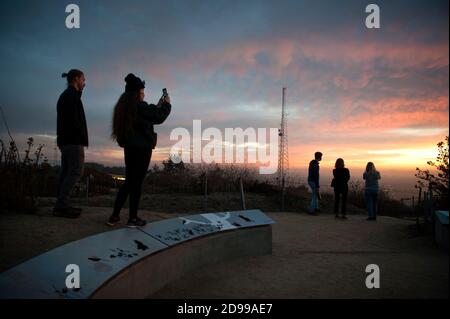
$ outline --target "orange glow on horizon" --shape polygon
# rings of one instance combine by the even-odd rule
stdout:
[[[324,155],[320,166],[332,168],[339,157],[344,159],[347,167],[359,168],[364,168],[369,161],[374,162],[376,166],[384,169],[407,170],[415,169],[416,167],[425,168],[427,165],[427,161],[432,161],[436,159],[437,151],[436,143],[432,143],[431,146],[418,145],[416,148],[408,147],[385,148],[369,150],[359,149],[352,147],[344,146],[340,149],[334,147],[323,145],[318,149],[309,145],[293,147],[290,148],[290,168],[295,169],[303,169],[308,166],[309,162],[313,157],[314,151],[320,150]],[[94,161],[107,165],[124,166],[123,149],[112,149],[93,152],[88,150],[86,162]],[[169,158],[169,148],[157,149],[153,151],[151,162],[160,162]]]

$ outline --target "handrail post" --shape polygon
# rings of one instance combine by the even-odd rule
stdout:
[[[240,185],[240,189],[241,201],[242,209],[245,210],[246,210],[245,197],[243,185],[242,176],[239,179]]]
[[[208,212],[208,204],[207,206],[208,198],[208,193],[207,186],[208,188],[207,181],[207,175],[208,174],[204,173],[204,197],[203,201],[204,211],[207,212]]]

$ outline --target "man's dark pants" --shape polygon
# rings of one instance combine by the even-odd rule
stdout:
[[[64,145],[60,147],[61,153],[61,172],[58,186],[57,195],[57,200],[55,208],[61,209],[70,207],[69,202],[69,197],[72,190],[74,186],[80,179],[83,173],[84,167],[84,145]]]

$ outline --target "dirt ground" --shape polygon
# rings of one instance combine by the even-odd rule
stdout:
[[[273,212],[267,214],[277,222],[273,226],[273,254],[269,255],[239,259],[197,270],[170,284],[150,297],[155,298],[449,298],[449,261],[448,254],[436,248],[430,236],[414,236],[414,222],[388,217],[379,217],[376,222],[366,221],[364,214],[350,215],[347,221],[337,220],[331,215],[310,216],[303,213],[285,213]],[[112,209],[103,207],[84,207],[82,216],[75,220],[52,217],[50,207],[43,208],[35,215],[5,213],[0,215],[0,272],[65,243],[111,229],[104,224]],[[380,268],[380,289],[369,289],[365,287],[366,269],[367,264],[377,264]],[[174,217],[182,214],[152,212],[143,210],[139,215],[151,221]],[[122,212],[125,220],[127,211]]]

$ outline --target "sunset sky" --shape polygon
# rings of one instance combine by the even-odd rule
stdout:
[[[261,128],[280,127],[281,87],[287,87],[287,99],[290,166],[298,169],[307,165],[316,150],[324,152],[323,165],[331,167],[338,156],[344,158],[347,166],[360,168],[370,161],[383,168],[410,170],[436,157],[436,143],[449,133],[449,36],[448,1],[376,1],[381,10],[381,29],[365,28],[365,8],[371,1],[187,1],[1,1],[0,6],[0,70],[0,101],[12,133],[23,150],[27,137],[32,136],[37,142],[46,144],[45,152],[51,163],[56,129],[56,101],[66,85],[61,73],[77,67],[86,73],[87,84],[82,97],[87,119],[91,145],[86,153],[86,160],[111,165],[123,165],[123,151],[109,139],[113,106],[124,89],[124,77],[131,71],[146,81],[146,100],[155,104],[163,87],[167,87],[171,95],[173,107],[171,115],[163,125],[157,127],[158,147],[152,159],[156,161],[167,158],[169,149],[176,142],[168,140],[171,129],[184,127],[191,131],[193,118],[202,120],[202,127],[233,128]],[[69,30],[65,26],[65,6],[70,3],[79,4],[81,12],[81,28]],[[0,138],[7,143],[6,127],[1,123]]]

